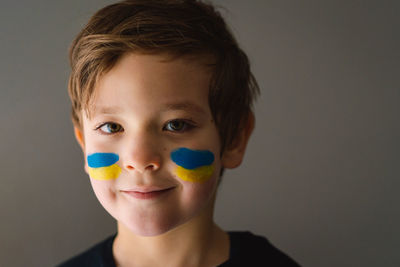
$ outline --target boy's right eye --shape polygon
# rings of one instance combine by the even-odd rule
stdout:
[[[96,130],[100,130],[102,132],[107,134],[111,134],[123,131],[123,129],[121,125],[117,123],[109,122],[107,122],[97,127]]]

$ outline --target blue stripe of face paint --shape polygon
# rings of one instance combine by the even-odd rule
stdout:
[[[87,159],[89,167],[94,168],[105,167],[110,166],[117,162],[119,160],[119,156],[117,154],[111,153],[95,153],[88,156],[87,155]]]
[[[186,148],[179,148],[171,152],[171,159],[178,165],[185,168],[186,169],[194,169],[203,166],[211,165],[214,161],[214,157],[213,153],[207,150],[193,150]]]

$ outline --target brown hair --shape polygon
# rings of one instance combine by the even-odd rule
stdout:
[[[239,47],[220,14],[211,4],[203,1],[189,0],[127,0],[104,7],[92,16],[88,23],[76,37],[70,49],[70,61],[72,69],[69,80],[69,93],[72,104],[72,119],[75,126],[81,129],[81,111],[88,111],[88,106],[98,79],[115,65],[118,60],[126,53],[130,52],[145,53],[163,53],[173,56],[196,55],[208,54],[212,56],[215,64],[209,91],[209,105],[219,131],[223,149],[232,144],[247,120],[252,107],[252,103],[259,91],[257,83],[250,70],[249,61],[246,55]]]

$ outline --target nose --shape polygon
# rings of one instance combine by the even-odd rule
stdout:
[[[139,135],[131,136],[127,142],[123,149],[124,150],[123,163],[124,166],[127,171],[136,171],[142,173],[146,171],[155,171],[159,169],[161,165],[161,153],[158,144],[153,140],[156,140],[145,134],[141,134]]]

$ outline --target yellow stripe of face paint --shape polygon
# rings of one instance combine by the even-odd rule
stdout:
[[[98,180],[111,180],[115,179],[119,176],[121,172],[121,168],[117,165],[116,164],[106,167],[94,168],[90,168],[89,166],[89,174],[91,178]]]
[[[176,172],[177,176],[183,180],[185,181],[192,182],[204,182],[208,180],[212,175],[214,170],[214,166],[212,165],[208,165],[210,166],[204,166],[193,169],[192,170],[183,168],[184,167],[177,167]]]

